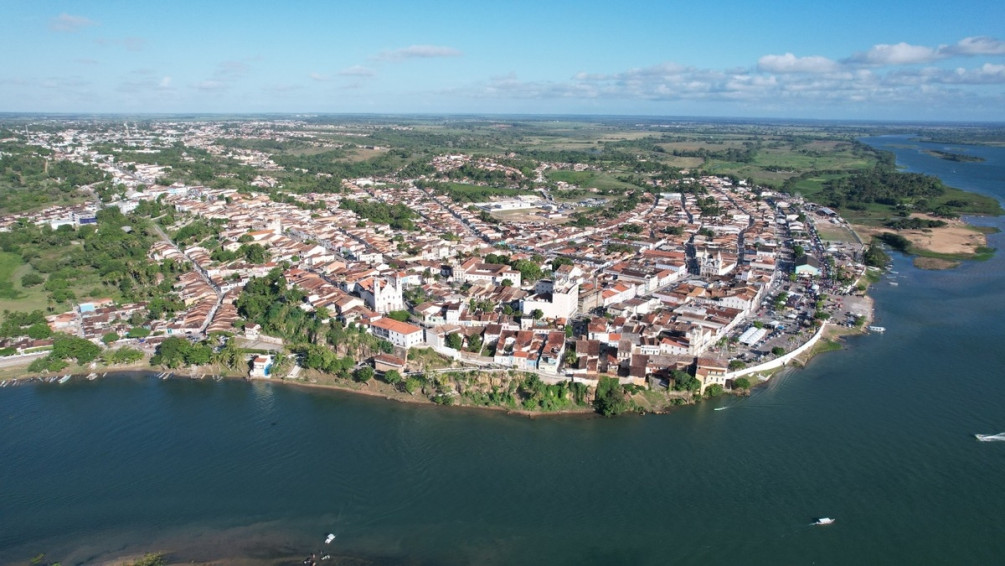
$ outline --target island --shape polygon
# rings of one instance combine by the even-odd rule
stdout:
[[[490,408],[528,414],[578,412],[655,412],[725,394],[743,394],[781,368],[837,347],[841,334],[867,331],[873,308],[865,293],[889,262],[885,248],[916,254],[925,267],[945,267],[991,254],[981,233],[958,219],[963,214],[1000,214],[997,201],[944,186],[933,177],[896,171],[892,157],[856,140],[869,132],[843,127],[588,119],[581,121],[366,117],[97,120],[56,120],[22,117],[0,129],[0,308],[0,387],[16,385],[15,377],[60,381],[72,374],[94,379],[117,369],[146,368],[163,378],[241,377],[347,390],[405,401]]]
[[[958,162],[983,162],[984,158],[977,156],[938,150],[928,150],[927,153],[941,159]]]

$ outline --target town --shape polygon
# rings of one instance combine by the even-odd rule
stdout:
[[[288,165],[262,149],[292,139],[313,153],[354,151],[386,156],[393,148],[339,144],[323,134],[340,128],[282,120],[233,122],[151,122],[143,127],[129,124],[22,129],[24,144],[47,152],[47,163],[66,161],[101,170],[102,182],[80,187],[81,202],[3,217],[0,232],[30,225],[54,232],[97,227],[103,211],[116,208],[122,216],[150,210],[156,239],[146,252],[147,262],[162,267],[155,281],[177,307],[151,309],[151,303],[98,294],[51,303],[44,319],[51,331],[87,340],[100,347],[137,349],[172,371],[184,373],[228,350],[251,377],[313,381],[335,366],[313,360],[319,346],[353,358],[348,377],[392,376],[389,384],[414,375],[413,391],[443,372],[485,375],[483,391],[506,389],[506,376],[533,376],[547,386],[580,384],[595,392],[603,377],[630,388],[679,392],[687,396],[743,389],[813,346],[827,324],[862,327],[868,318],[868,305],[860,300],[867,248],[835,211],[741,178],[666,168],[617,192],[579,186],[575,181],[604,171],[597,164],[446,152],[388,173],[349,177]],[[195,160],[187,151],[241,165],[248,181],[244,187],[222,186],[208,173],[200,181],[172,179],[173,163]],[[38,359],[50,354],[54,336],[8,335],[0,345],[11,356]],[[429,390],[433,399],[449,402],[465,393],[465,385],[439,380]],[[285,190],[283,172],[293,170],[326,190]],[[180,339],[203,353],[174,356],[162,350],[170,340],[173,353]],[[325,339],[336,327],[339,333],[365,333],[369,340]],[[273,290],[252,295],[264,280]],[[278,319],[307,321],[294,328]],[[838,230],[850,236],[822,238]]]

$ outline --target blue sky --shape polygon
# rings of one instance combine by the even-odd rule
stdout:
[[[171,2],[6,0],[0,8],[0,43],[6,56],[0,70],[0,112],[226,112],[631,114],[636,115],[923,120],[1005,121],[1005,2],[978,0],[967,3],[859,1],[829,2],[703,2],[509,2],[258,1],[226,2],[176,0]]]

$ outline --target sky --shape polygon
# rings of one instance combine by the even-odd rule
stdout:
[[[1005,2],[981,0],[966,2],[844,0],[840,2],[660,1],[413,1],[291,0],[287,2],[187,0],[165,2],[6,0],[0,6],[0,112],[109,113],[266,113],[573,114],[927,121],[1005,121]]]

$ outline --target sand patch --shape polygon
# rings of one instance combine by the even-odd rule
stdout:
[[[985,235],[962,221],[941,219],[923,214],[912,214],[910,217],[934,220],[942,220],[948,223],[944,227],[921,230],[897,230],[881,227],[855,225],[854,229],[866,240],[883,232],[895,232],[908,239],[914,247],[942,254],[961,254],[972,255],[977,253],[978,248],[986,246],[987,242]]]

